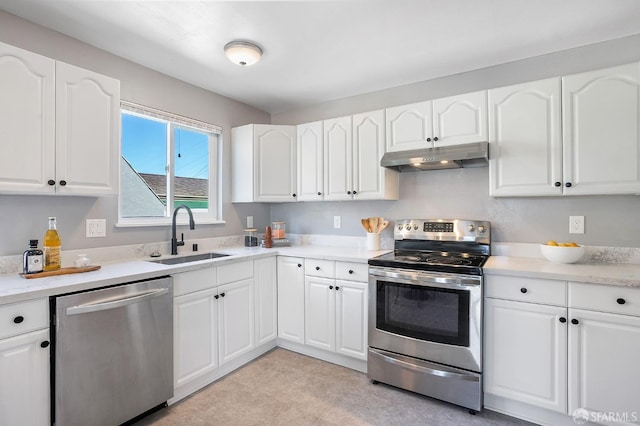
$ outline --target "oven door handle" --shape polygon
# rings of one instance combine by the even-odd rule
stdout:
[[[477,377],[467,374],[459,373],[451,371],[445,371],[442,369],[435,369],[418,365],[404,361],[395,357],[384,354],[379,351],[375,351],[376,355],[381,357],[388,362],[410,370],[426,373],[431,375],[438,376],[445,378],[452,378],[461,380],[478,381]],[[443,369],[447,367],[439,367]]]
[[[433,287],[459,289],[467,289],[478,288],[482,281],[481,277],[471,276],[449,276],[445,274],[430,273],[426,273],[418,271],[389,269],[369,268],[369,275],[372,277],[378,277],[389,278],[396,282],[428,287]]]

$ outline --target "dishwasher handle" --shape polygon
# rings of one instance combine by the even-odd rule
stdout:
[[[169,292],[169,288],[161,288],[150,291],[139,293],[133,296],[100,302],[81,305],[70,307],[66,309],[66,315],[73,315],[108,310],[146,301],[166,294]]]

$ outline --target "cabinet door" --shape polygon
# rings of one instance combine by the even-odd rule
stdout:
[[[335,289],[336,311],[336,352],[346,355],[365,360],[367,359],[368,338],[367,318],[368,312],[368,283],[363,283],[337,280]]]
[[[399,194],[398,187],[398,172],[380,166],[380,161],[385,152],[385,130],[384,109],[371,112],[353,115],[353,193],[354,199],[370,200],[381,199],[398,199]]]
[[[275,257],[254,260],[255,305],[255,335],[256,346],[276,339],[277,335],[277,293],[276,282],[277,278],[276,261]]]
[[[564,167],[565,193],[570,194],[619,194],[640,192],[640,62],[622,66],[563,77],[562,82],[563,97]]]
[[[14,425],[37,426],[50,424],[50,392],[49,357],[50,350],[48,345],[49,337],[49,330],[45,329],[0,340],[0,404],[0,425]]]
[[[55,180],[55,61],[49,58],[1,43],[0,44],[0,120],[0,127],[2,134],[2,142],[0,146],[0,192],[37,193],[53,193],[56,187],[48,185],[48,180]]]
[[[215,369],[218,365],[218,302],[215,298],[217,291],[216,287],[210,289],[175,297],[174,302],[174,388],[178,388]]]
[[[640,364],[637,359],[640,352],[640,317],[603,313],[569,308],[569,316],[572,322],[569,326],[569,415],[577,409],[581,408],[593,413],[615,413],[621,417],[614,424],[640,424],[638,417],[640,386]]]
[[[566,308],[486,298],[485,303],[485,384],[484,388],[485,392],[552,410],[565,413],[567,406],[567,364],[567,335]]]
[[[303,344],[305,340],[304,336],[305,306],[304,262],[301,258],[278,256],[277,261],[277,279],[278,315],[278,337],[284,339]]]
[[[550,79],[494,89],[488,91],[490,156],[489,165],[490,196],[529,196],[562,195],[562,167],[561,102],[561,78]]]
[[[432,115],[432,101],[428,101],[418,103],[394,107],[386,109],[386,129],[387,135],[386,140],[387,152],[411,150],[425,148],[433,146],[432,141],[433,134]]]
[[[302,124],[297,126],[298,184],[297,188],[299,200],[307,201],[322,200],[323,196],[324,175],[323,162],[324,151],[323,142],[323,123],[320,121],[316,122]]]
[[[254,201],[269,202],[287,202],[296,201],[297,194],[296,189],[297,182],[296,177],[297,164],[295,126],[254,125],[254,165],[255,169],[254,176]]]
[[[120,81],[96,73],[56,61],[56,191],[61,194],[106,195],[116,195],[119,191],[118,182],[120,159]]]
[[[253,349],[255,340],[254,293],[254,279],[247,279],[218,287],[218,294],[219,310],[218,314],[219,322],[219,338],[220,361],[221,365]]]
[[[441,146],[480,142],[486,142],[488,138],[487,125],[487,90],[433,100],[433,132],[434,146]]]
[[[348,200],[352,199],[353,185],[353,173],[352,166],[353,162],[352,133],[352,125],[351,116],[348,116],[324,121],[324,200]]]
[[[305,278],[305,344],[327,350],[335,352],[335,280],[326,278],[307,276]]]

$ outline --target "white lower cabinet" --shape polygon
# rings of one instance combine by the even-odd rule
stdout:
[[[256,346],[276,339],[278,334],[277,319],[277,264],[275,256],[254,261],[254,279],[255,301],[255,342]]]
[[[569,282],[569,414],[578,409],[586,410],[591,419],[596,419],[598,423],[617,425],[640,425],[640,364],[637,359],[640,352],[640,289]]]
[[[640,289],[635,288],[505,276],[487,276],[485,283],[485,406],[512,415],[546,424],[573,424],[573,416],[599,424],[622,425],[640,425],[640,364],[636,361],[640,350]]]
[[[0,340],[0,424],[28,426],[46,425],[50,423],[49,343],[49,329],[44,329]]]
[[[210,289],[184,295],[174,298],[174,387],[178,388],[211,371],[218,367],[218,327],[217,323],[218,311],[218,304],[214,296],[218,294],[216,287]],[[175,275],[173,279],[188,279],[189,272]]]
[[[322,275],[318,276],[309,275],[305,276],[305,344],[360,359],[366,360],[367,350],[367,318],[368,284],[364,282],[347,281],[333,278],[340,275],[340,270],[346,268],[353,271],[353,264],[313,259],[306,259],[305,269],[308,273]]]
[[[219,309],[218,313],[219,325],[219,352],[221,365],[253,349],[254,345],[255,326],[254,321],[254,285],[253,278],[221,286],[218,289]]]
[[[567,381],[567,343],[566,308],[562,307],[487,298],[485,302],[485,388],[486,392],[564,413],[567,409],[566,385]],[[559,322],[562,317],[565,322]]]
[[[179,399],[206,385],[274,346],[276,337],[276,278],[275,257],[251,261],[245,261],[174,274],[174,397]]]
[[[368,307],[368,284],[364,283],[336,280],[335,304],[336,324],[335,350],[339,353],[361,359],[366,360],[367,356],[367,335],[368,331],[367,327]]]
[[[304,305],[305,309],[305,344],[330,351],[335,351],[335,295],[334,291],[335,283],[335,279],[307,276],[305,279],[305,301]]]
[[[46,298],[0,306],[0,425],[40,426],[50,424],[50,354],[48,304]]]
[[[277,256],[277,287],[278,309],[278,338],[304,345],[305,339],[304,331],[305,327],[305,309],[304,304],[305,298],[304,265],[304,259],[296,257]]]

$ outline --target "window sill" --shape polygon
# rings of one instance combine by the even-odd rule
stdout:
[[[172,218],[159,218],[156,220],[132,220],[122,221],[122,220],[115,224],[115,228],[149,227],[163,227],[172,225]],[[195,225],[226,224],[226,220],[211,219],[194,217]],[[179,218],[176,224],[181,226],[190,224],[186,218]]]

